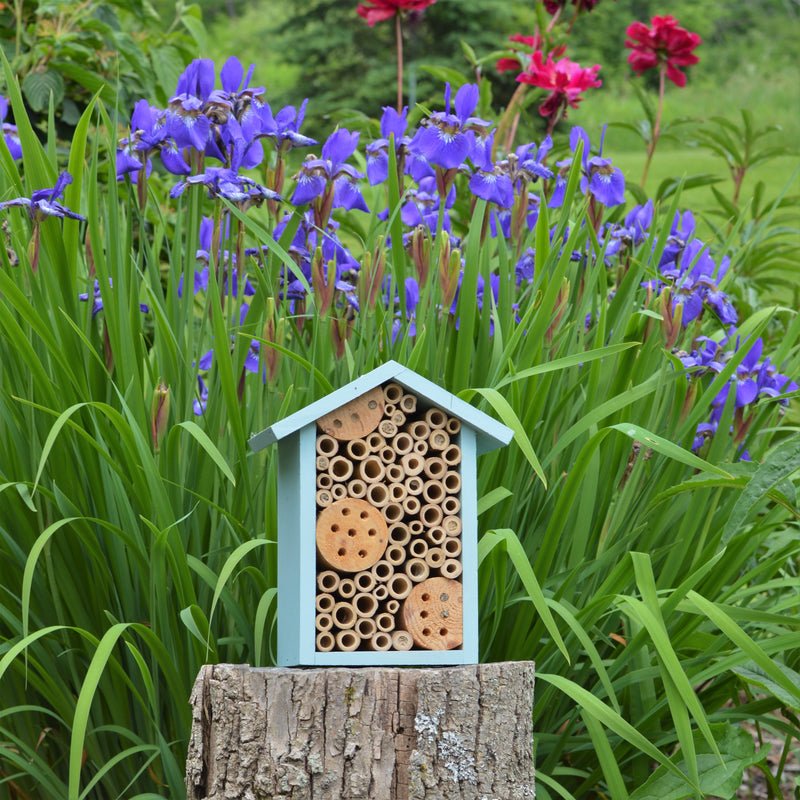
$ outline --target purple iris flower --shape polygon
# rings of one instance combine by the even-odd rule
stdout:
[[[17,126],[10,123],[4,122],[8,112],[8,103],[5,97],[0,94],[0,124],[2,124],[2,130],[5,142],[11,155],[14,160],[18,160],[22,158],[22,152],[21,143],[19,138]]]
[[[282,109],[274,116],[268,103],[264,102],[257,108],[256,112],[260,121],[260,131],[259,136],[271,138],[283,153],[294,147],[305,147],[317,144],[316,140],[299,133],[299,129],[303,122],[308,99],[305,99],[298,110],[293,106],[287,106]]]
[[[30,198],[20,197],[0,203],[0,210],[15,206],[26,208],[31,219],[36,223],[48,217],[69,218],[84,221],[86,218],[68,209],[57,200],[62,197],[65,187],[71,183],[73,179],[69,172],[64,171],[60,174],[53,188],[42,189],[34,191]]]
[[[695,221],[692,212],[687,210],[683,213],[676,211],[675,217],[660,260],[659,267],[662,271],[669,268],[670,264],[677,265],[680,261],[682,252],[693,237],[695,232]],[[654,240],[654,248],[656,243]]]
[[[208,399],[208,388],[201,376],[198,375],[198,395],[193,401],[193,411],[196,416],[202,416],[206,411]]]
[[[398,164],[401,170],[406,151],[412,139],[406,135],[408,106],[404,107],[399,114],[393,107],[384,106],[380,126],[382,137],[366,146],[367,168],[367,177],[370,185],[376,185],[382,183],[388,178],[390,138],[393,134]]]
[[[401,219],[406,226],[414,228],[418,225],[424,225],[433,232],[437,227],[441,199],[436,188],[436,179],[432,176],[420,179],[417,190],[411,189],[407,192],[408,199],[401,209]],[[443,222],[443,230],[450,231],[451,227],[450,217],[447,211],[455,205],[456,195],[455,187],[450,186],[445,202],[445,212]]]
[[[479,169],[470,177],[469,188],[473,195],[493,203],[503,208],[509,208],[513,205],[514,199],[513,185],[509,176],[497,169],[490,171]]]
[[[349,210],[355,209],[369,211],[362,195],[355,182],[364,175],[345,162],[355,151],[360,133],[340,129],[331,134],[323,145],[321,158],[308,157],[296,177],[297,185],[291,201],[295,206],[309,203],[329,193],[332,185],[333,189],[332,208],[340,207]]]
[[[576,153],[579,142],[583,141],[581,191],[592,195],[598,202],[607,207],[624,204],[625,181],[624,176],[620,169],[613,166],[610,159],[602,159],[602,149],[606,129],[604,125],[598,156],[590,157],[591,145],[588,135],[584,129],[576,125],[570,133],[570,149]],[[572,163],[572,158],[556,163],[561,170],[557,178],[556,187],[549,203],[549,207],[560,207],[563,203],[566,186],[566,170]]]
[[[472,156],[475,145],[475,134],[476,130],[482,133],[491,123],[471,116],[477,106],[479,98],[479,88],[477,84],[466,84],[458,90],[454,101],[455,113],[451,113],[451,88],[448,82],[445,89],[445,111],[433,113],[421,126],[410,144],[410,148],[427,159],[430,163],[446,169],[457,168]]]
[[[92,298],[93,302],[92,309],[92,318],[94,319],[99,312],[104,309],[103,302],[100,291],[99,285],[99,281],[95,278]],[[78,299],[83,302],[89,301],[89,293],[82,293],[78,295]],[[146,304],[140,302],[139,307],[143,313],[149,313],[150,309]],[[112,278],[108,278],[109,287],[113,288]]]
[[[635,206],[626,216],[623,224],[618,224],[611,226],[608,235],[610,240],[606,250],[606,256],[618,254],[622,249],[636,247],[644,242],[648,230],[652,222],[654,207],[651,198],[646,204]]]

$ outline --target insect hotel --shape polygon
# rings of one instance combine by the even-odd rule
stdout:
[[[255,451],[278,443],[278,665],[452,665],[478,663],[477,552],[477,456],[510,442],[510,429],[397,362],[388,362],[253,436],[249,442]]]

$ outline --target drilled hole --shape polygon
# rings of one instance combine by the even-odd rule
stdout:
[[[371,528],[371,529],[368,530],[368,536],[372,537],[377,535],[377,531],[376,530]]]
[[[358,550],[358,555],[360,558],[364,558],[367,556],[367,552],[364,550],[360,550],[359,552]]]
[[[422,634],[423,636],[427,637],[431,635],[431,630],[427,628],[425,628],[424,630],[423,628]]]
[[[420,612],[420,617],[424,619],[428,617],[429,613],[428,612],[424,610]]]
[[[357,534],[356,530],[351,528],[351,529],[348,530],[348,536],[352,538],[354,538]]]
[[[333,420],[333,424],[336,429],[341,428],[343,423],[340,419],[337,418]]]
[[[346,555],[346,551],[345,548],[339,548],[338,552],[337,550],[337,555],[341,557],[345,556]]]
[[[430,600],[430,595],[427,593],[423,593],[421,596],[421,600],[424,602],[426,602]]]
[[[443,637],[445,637],[446,636],[448,632],[446,628],[441,628],[439,631],[439,635]]]
[[[377,404],[375,400],[370,400],[368,403],[368,407],[372,410],[374,410],[377,406]]]
[[[340,530],[338,524],[332,524],[330,528],[330,529],[332,533],[336,533]]]
[[[350,514],[351,513],[349,508],[345,507],[346,508],[343,508],[341,512],[342,516],[349,516]]]

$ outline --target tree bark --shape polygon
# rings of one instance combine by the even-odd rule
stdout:
[[[532,754],[532,719],[534,664],[530,661],[437,668],[251,668],[245,665],[203,666],[191,696],[193,719],[186,774],[187,800],[473,800],[527,800],[534,797],[534,768]]]

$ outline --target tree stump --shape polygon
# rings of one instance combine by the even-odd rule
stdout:
[[[187,763],[187,800],[476,800],[527,800],[534,797],[534,767],[532,753],[532,719],[534,665],[531,661],[432,668],[252,668],[245,665],[203,666],[192,691],[193,721]]]

